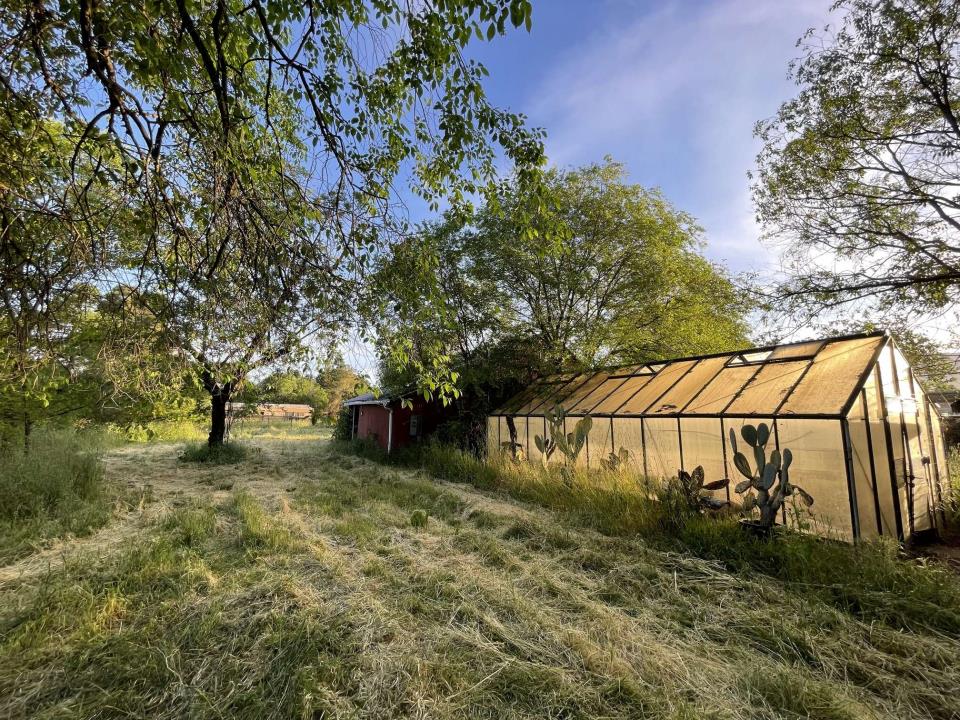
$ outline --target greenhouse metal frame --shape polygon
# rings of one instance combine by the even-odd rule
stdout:
[[[548,434],[544,414],[559,406],[567,412],[567,433],[581,416],[591,415],[594,422],[578,462],[595,467],[610,454],[625,447],[648,478],[665,478],[703,464],[708,479],[738,478],[728,441],[730,428],[738,434],[743,424],[768,423],[775,448],[790,448],[794,456],[790,479],[815,497],[809,518],[784,511],[781,521],[848,540],[884,536],[906,539],[913,534],[937,529],[942,523],[942,485],[946,475],[946,458],[939,413],[918,382],[904,356],[888,334],[879,332],[797,342],[725,353],[687,357],[593,372],[552,376],[535,383],[510,400],[488,418],[488,452],[496,453],[516,443],[529,460],[541,460],[533,437]],[[735,500],[729,488],[716,492],[721,498]]]

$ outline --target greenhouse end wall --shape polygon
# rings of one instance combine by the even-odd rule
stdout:
[[[663,480],[702,464],[707,481],[730,477],[732,485],[741,479],[734,465],[729,436],[732,429],[740,443],[742,426],[766,423],[772,431],[767,451],[790,449],[794,457],[789,479],[815,498],[811,513],[791,502],[779,520],[804,531],[848,540],[884,536],[903,538],[940,526],[941,479],[947,476],[938,416],[901,353],[886,336],[862,336],[846,343],[831,339],[775,348],[773,361],[733,365],[729,356],[713,356],[620,371],[571,376],[552,382],[544,394],[528,390],[513,408],[525,414],[510,415],[523,457],[540,463],[535,437],[548,435],[543,412],[558,405],[568,412],[564,431],[571,432],[580,418],[590,413],[593,422],[578,463],[595,468],[623,447],[647,478]],[[488,418],[488,451],[492,454],[509,448],[510,432],[507,414]],[[717,499],[738,500],[729,488],[714,492]],[[771,415],[746,412],[752,407],[772,409]],[[801,413],[777,415],[790,404]]]

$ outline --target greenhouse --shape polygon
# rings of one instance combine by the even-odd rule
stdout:
[[[578,462],[594,467],[623,448],[647,478],[668,478],[702,464],[708,481],[722,478],[741,479],[734,465],[728,433],[732,428],[739,438],[742,425],[768,424],[772,448],[792,450],[791,482],[805,489],[815,500],[808,517],[799,518],[803,528],[849,540],[887,536],[903,539],[941,526],[941,483],[946,480],[946,461],[939,414],[921,387],[905,357],[886,332],[799,342],[722,354],[705,355],[587,373],[551,376],[531,385],[488,417],[488,449],[492,454],[514,447],[530,461],[542,462],[535,437],[548,437],[546,416],[559,407],[565,411],[567,433],[583,415],[594,419]],[[731,487],[716,492],[719,498],[738,501]],[[784,512],[782,522],[798,525],[798,516]]]

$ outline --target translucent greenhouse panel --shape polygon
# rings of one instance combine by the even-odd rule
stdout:
[[[929,511],[928,515],[931,528],[937,526],[937,512],[940,500],[938,493],[934,445],[931,441],[931,434],[928,419],[928,399],[916,379],[915,375],[911,374],[913,392],[917,407],[916,417],[919,436],[918,443],[921,452],[920,469],[915,468],[915,474],[922,476],[925,480],[927,500]]]
[[[565,380],[545,382],[539,391],[512,414],[528,415],[535,411],[540,415],[546,409],[552,408],[558,400],[571,392],[587,376],[579,375]]]
[[[499,435],[498,433],[499,441],[499,446],[501,453],[506,450],[504,443],[508,443],[510,438],[509,429],[507,425],[506,418],[502,416],[498,417]]]
[[[780,346],[776,347],[770,354],[769,359],[774,360],[793,358],[809,358],[815,355],[824,346],[824,341],[812,341],[802,343]]]
[[[875,495],[874,479],[871,464],[872,459],[870,439],[868,437],[868,428],[864,413],[863,400],[861,395],[848,416],[848,422],[856,499],[856,507],[861,539],[873,539],[881,535],[877,514],[877,499]]]
[[[616,389],[597,406],[592,411],[593,414],[611,414],[616,412],[628,399],[647,385],[655,376],[651,375],[642,375],[634,377],[627,378],[625,382]]]
[[[537,381],[512,397],[498,409],[497,413],[501,415],[506,415],[515,413],[518,409],[522,407],[532,399],[546,392],[546,383]]]
[[[896,508],[892,483],[885,424],[883,419],[880,389],[876,377],[876,369],[868,378],[864,386],[867,402],[867,413],[869,420],[869,431],[873,449],[877,491],[880,507],[882,533],[887,536],[897,537]]]
[[[647,473],[650,477],[667,479],[676,476],[677,472],[681,467],[680,442],[677,420],[673,418],[644,418],[644,444],[646,452]]]
[[[777,420],[780,450],[789,448],[793,455],[793,462],[790,468],[790,481],[807,491],[815,501],[807,516],[806,506],[795,497],[787,511],[788,524],[797,526],[796,512],[801,514],[801,523],[811,522],[808,529],[820,534],[836,536],[849,541],[853,538],[850,508],[840,421],[834,420],[820,420],[781,418]]]
[[[629,452],[630,460],[636,467],[645,472],[642,430],[643,421],[638,418],[613,417],[613,443],[619,453],[620,447],[624,448]]]
[[[586,412],[578,409],[583,400],[587,398],[609,377],[609,373],[603,372],[594,375],[566,396],[561,403],[567,413],[572,413],[581,414]]]
[[[649,412],[655,414],[664,414],[677,413],[721,371],[729,356],[702,359],[663,396]]]
[[[612,418],[600,417],[595,417],[588,438],[587,452],[589,465],[594,468],[601,468],[601,461],[607,459],[613,450],[611,442],[611,428]]]
[[[680,418],[680,437],[682,444],[683,468],[689,472],[698,465],[704,466],[705,482],[717,481],[728,476],[724,460],[724,442],[721,430],[721,420],[710,418]],[[712,492],[713,496],[720,500],[729,500],[727,489]]]
[[[885,338],[879,336],[839,341],[826,344],[814,359],[813,364],[793,390],[779,414],[840,414],[846,402],[858,388],[860,379],[870,366],[876,351]]]
[[[533,462],[539,463],[542,462],[542,454],[537,447],[535,440],[537,436],[544,437],[548,437],[545,425],[545,419],[541,416],[530,416],[527,420],[528,453],[527,457]]]
[[[810,360],[801,360],[766,364],[746,385],[741,393],[726,410],[730,413],[773,414],[800,379],[804,372],[810,364]]]
[[[528,421],[526,417],[515,417],[514,420],[517,436],[517,441],[521,446],[524,457],[529,457],[528,444],[528,438],[527,431]]]
[[[741,366],[724,368],[687,406],[684,412],[688,414],[720,414],[724,409],[737,395],[744,385],[756,372],[758,368],[754,366]]]
[[[909,474],[905,452],[903,429],[900,414],[888,414],[888,420],[891,436],[891,448],[894,461],[895,483],[900,511],[902,527],[905,535],[909,535],[912,530],[910,523],[910,507],[907,490],[907,478]]]
[[[893,362],[893,354],[892,347],[887,347],[879,355],[875,372],[878,372],[882,383],[882,389],[884,396],[891,397],[896,397],[898,393],[896,392],[895,378],[896,374]]]
[[[895,364],[899,389],[901,397],[913,397],[913,392],[911,380],[910,366],[900,350],[891,344],[890,348],[892,349]]]
[[[643,414],[649,406],[657,401],[659,397],[670,389],[689,370],[696,364],[697,360],[686,360],[672,363],[666,366],[632,397],[625,404],[619,412],[626,414]]]
[[[922,429],[917,420],[917,415],[913,414],[906,417],[905,424],[910,455],[908,459],[908,469],[910,473],[911,509],[913,516],[912,532],[918,532],[928,530],[933,527],[933,503],[931,483],[929,475],[929,464],[923,463],[922,440]]]
[[[617,377],[615,378],[608,378],[598,385],[588,394],[579,399],[575,404],[570,407],[569,412],[577,414],[593,414],[594,408],[602,402],[615,391],[630,379],[629,378]]]
[[[486,440],[487,454],[488,458],[492,458],[496,456],[499,451],[499,418],[491,416],[487,418],[486,429]]]
[[[932,406],[929,411],[930,427],[932,438],[933,459],[936,463],[936,470],[939,481],[939,486],[937,489],[937,495],[938,501],[942,502],[943,497],[948,489],[946,485],[948,474],[948,470],[940,419],[935,409]]]

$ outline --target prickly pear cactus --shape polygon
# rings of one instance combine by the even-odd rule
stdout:
[[[677,480],[687,505],[691,511],[717,510],[728,504],[726,500],[718,500],[709,493],[727,487],[729,480],[725,478],[707,483],[705,479],[705,474],[703,466],[698,466],[691,472],[687,472],[682,469],[678,470]]]
[[[775,523],[778,512],[787,498],[796,494],[808,507],[813,505],[813,498],[803,489],[790,483],[789,478],[789,469],[793,459],[792,451],[784,448],[783,453],[775,449],[767,456],[766,445],[770,437],[770,430],[767,424],[762,423],[758,426],[744,425],[741,429],[741,437],[751,447],[755,468],[752,468],[746,456],[738,450],[736,434],[734,430],[730,429],[730,441],[734,456],[734,463],[737,469],[746,479],[735,486],[735,492],[744,495],[743,509],[747,511],[757,508],[760,514],[760,524],[765,527],[770,527]]]
[[[541,458],[544,463],[548,462],[551,456],[558,450],[563,456],[566,465],[573,466],[586,444],[587,437],[592,426],[592,417],[584,416],[575,424],[573,432],[565,433],[565,423],[566,415],[565,411],[561,406],[557,406],[554,410],[545,412],[544,416],[546,420],[549,437],[536,435],[534,439],[535,445],[541,453]]]

